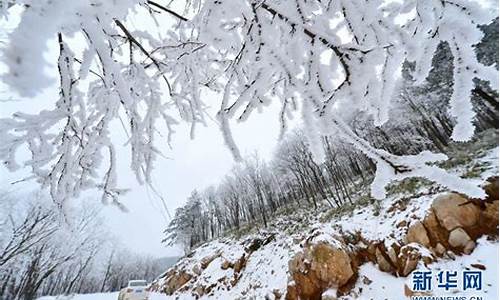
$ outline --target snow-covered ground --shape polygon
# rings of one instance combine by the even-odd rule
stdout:
[[[466,296],[482,296],[484,300],[495,300],[499,299],[498,288],[498,282],[499,262],[498,255],[499,247],[497,242],[490,242],[483,238],[478,241],[478,245],[472,254],[458,257],[454,260],[441,260],[430,265],[428,269],[435,273],[439,270],[461,271],[467,269],[472,269],[471,264],[480,264],[488,267],[482,273],[483,282],[481,291],[470,291],[464,292],[459,289],[453,289],[446,292],[441,292],[435,296],[455,295]],[[381,271],[373,263],[368,263],[361,266],[359,273],[359,278],[355,288],[352,293],[355,294],[339,298],[343,300],[351,300],[388,299],[392,300],[407,299],[404,293],[404,284],[411,286],[411,277],[396,277]],[[38,300],[117,300],[118,292],[110,293],[87,294],[68,296],[61,296],[57,297],[49,296],[39,298]],[[164,294],[155,293],[151,293],[148,300],[167,300],[180,299],[176,296],[168,296]],[[236,298],[237,291],[233,291],[229,299],[227,294],[219,294],[211,298],[224,300]],[[247,270],[248,273],[268,278],[272,286],[273,276],[268,276],[271,274],[256,274],[251,270]],[[192,299],[192,295],[184,294],[182,298],[187,299]],[[362,281],[366,276],[370,281]],[[264,299],[264,297],[258,297],[255,299]],[[278,278],[281,276],[277,276],[273,278]]]
[[[80,294],[65,296],[47,296],[36,299],[39,300],[118,300],[118,292],[114,292],[112,293],[106,293],[84,294]],[[157,293],[151,293],[148,300],[165,300],[170,299],[166,295]]]

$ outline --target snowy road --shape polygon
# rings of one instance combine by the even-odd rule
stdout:
[[[36,299],[39,300],[117,300],[118,298],[118,292],[114,292],[112,293],[105,293],[89,294],[85,294],[70,296],[47,296]],[[162,294],[153,293],[151,294],[150,295],[149,300],[167,300],[168,298],[166,295]]]

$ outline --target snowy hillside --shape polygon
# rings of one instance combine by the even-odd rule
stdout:
[[[314,299],[334,295],[344,299],[399,299],[412,294],[410,273],[415,270],[425,269],[437,271],[442,269],[457,270],[480,268],[483,272],[485,299],[497,299],[498,243],[498,178],[492,179],[498,172],[498,147],[487,151],[482,151],[478,158],[468,164],[454,167],[454,172],[463,173],[472,166],[481,166],[481,171],[476,180],[490,186],[488,192],[492,198],[486,202],[487,208],[480,208],[458,194],[451,194],[432,184],[408,182],[394,186],[393,193],[382,201],[374,202],[363,199],[361,190],[352,211],[339,211],[326,209],[320,212],[300,210],[293,214],[279,217],[265,230],[259,230],[241,238],[231,237],[223,238],[209,242],[196,249],[163,275],[154,284],[155,289],[170,295],[172,299],[284,299]],[[428,228],[434,219],[439,223],[436,228]],[[444,294],[455,294],[457,289],[451,289]],[[463,239],[454,237],[464,232]],[[447,225],[451,222],[457,222],[452,228]],[[496,183],[487,183],[487,178]]]
[[[395,277],[379,270],[373,263],[367,263],[359,268],[359,275],[362,279],[356,284],[356,288],[351,295],[340,298],[343,299],[405,299],[404,285],[408,283],[408,278]],[[496,284],[496,275],[499,271],[498,267],[499,263],[497,256],[499,250],[497,242],[491,242],[481,239],[477,247],[471,255],[459,257],[455,260],[442,261],[429,265],[428,267],[435,270],[440,269],[447,269],[454,270],[469,267],[474,264],[481,264],[491,266],[484,271],[483,276],[489,280],[484,282],[487,287],[481,295],[486,299],[498,299],[498,287]],[[211,296],[214,299],[276,299],[277,297],[280,284],[286,283],[286,278],[281,274],[271,272],[276,268],[281,268],[277,265],[268,265],[268,269],[272,271],[262,274],[264,277],[260,280],[255,280],[254,283],[259,283],[263,285],[257,293],[249,292],[246,294],[238,294],[237,290],[227,291],[219,291]],[[116,300],[119,293],[100,293],[98,294],[92,294],[56,297],[52,296],[41,297],[37,300]],[[195,297],[187,293],[180,294],[175,296],[169,296],[162,293],[151,293],[149,300],[193,299]],[[478,293],[470,293],[474,296]],[[263,280],[265,278],[269,279],[269,281]],[[260,263],[265,264],[266,260]],[[258,287],[256,284],[251,287]],[[258,277],[254,275],[254,280]],[[330,290],[324,294],[330,293]]]

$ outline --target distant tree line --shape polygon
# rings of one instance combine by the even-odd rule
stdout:
[[[161,264],[156,258],[145,255],[134,254],[117,245],[111,235],[103,228],[97,207],[85,207],[69,214],[70,218],[65,221],[62,217],[60,211],[55,208],[53,202],[39,195],[31,195],[24,199],[17,199],[4,192],[0,204],[0,299],[11,300],[31,300],[43,295],[60,295],[64,294],[106,292],[115,291],[126,285],[129,279],[145,279],[151,281],[169,266]]]
[[[353,201],[351,196],[358,187],[370,181],[376,166],[363,154],[329,136],[320,137],[322,149],[314,149],[308,139],[311,134],[296,129],[282,139],[272,159],[266,163],[255,153],[233,168],[220,184],[209,187],[202,191],[194,190],[185,205],[176,210],[175,216],[166,230],[165,243],[184,245],[186,251],[208,240],[221,236],[232,230],[238,230],[244,225],[252,227],[260,226],[267,227],[270,220],[277,212],[303,206],[317,208],[322,202],[336,208]],[[416,86],[408,74],[413,67],[410,63],[405,65],[399,91],[395,98],[390,121],[380,127],[375,127],[365,114],[357,113],[346,117],[355,133],[377,147],[398,155],[415,154],[425,150],[447,152],[454,123],[448,114],[447,103],[441,99],[449,99],[452,92],[453,57],[447,44],[443,42],[438,48],[433,64],[433,68],[425,84]],[[477,112],[475,124],[478,131],[498,127],[498,95],[481,82],[476,82],[472,101]],[[483,28],[485,35],[482,43],[477,46],[478,59],[487,64],[495,64],[498,70],[498,19],[490,25]],[[323,158],[319,160],[316,153],[322,153]]]

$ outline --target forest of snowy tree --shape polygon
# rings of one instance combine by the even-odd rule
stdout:
[[[220,185],[208,187],[202,191],[194,190],[185,205],[177,209],[175,216],[166,232],[166,242],[183,244],[186,251],[208,240],[245,228],[266,228],[269,220],[277,215],[301,208],[314,208],[326,204],[331,208],[347,208],[353,204],[351,197],[373,179],[376,167],[366,156],[345,144],[334,142],[327,136],[323,136],[321,145],[326,156],[322,163],[315,160],[305,133],[300,128],[286,135],[279,145],[273,158],[268,162],[263,161],[256,153],[244,159],[242,164],[236,165]],[[369,120],[355,115],[349,122],[354,132],[378,148],[399,155],[415,154],[425,150],[447,153],[452,151],[449,147],[451,134],[454,122],[446,110],[446,99],[450,98],[453,67],[451,53],[447,44],[442,43],[438,48],[427,83],[418,87],[412,86],[411,77],[407,75],[394,101],[393,112],[396,116],[381,127],[369,126]],[[483,83],[477,81],[472,98],[476,113],[475,125],[477,133],[493,128],[498,128],[498,94]],[[498,67],[498,18],[491,25],[482,28],[485,33],[483,40],[477,47],[478,59],[486,64],[493,64]],[[406,65],[407,71],[412,66]]]
[[[120,244],[103,226],[103,222],[99,207],[93,207],[88,204],[72,213],[73,219],[70,225],[62,226],[59,212],[50,199],[39,194],[32,194],[22,197],[3,191],[0,200],[0,299],[14,300],[18,299],[29,300],[36,299],[42,295],[55,295],[79,293],[109,292],[118,290],[126,285],[130,279],[139,277],[151,281],[164,271],[170,265],[163,260],[148,255],[132,253]]]

